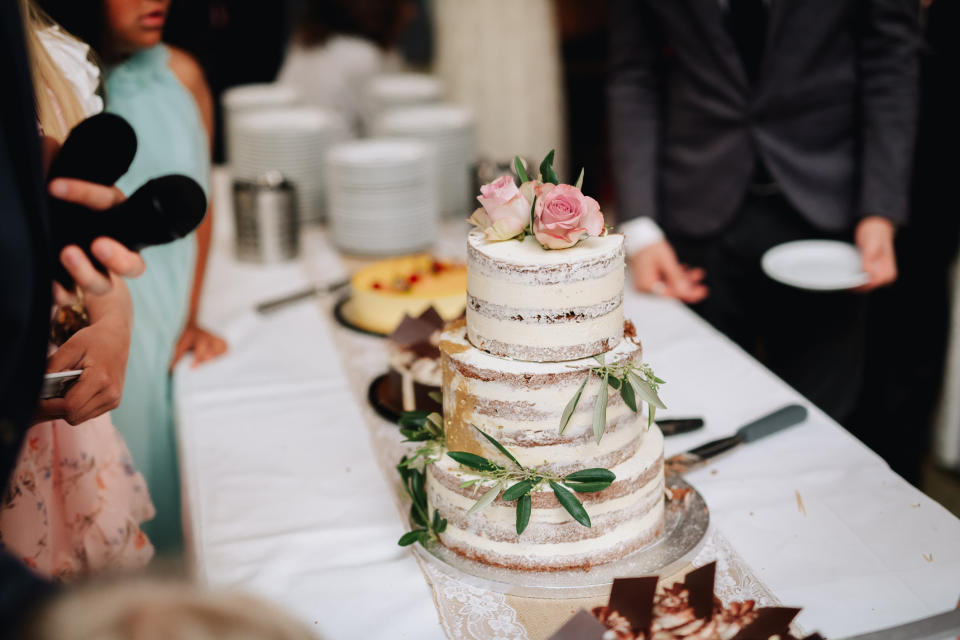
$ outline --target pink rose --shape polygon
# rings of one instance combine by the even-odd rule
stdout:
[[[561,249],[573,246],[584,237],[602,235],[604,228],[604,220],[598,204],[593,198],[583,195],[580,189],[566,184],[554,185],[548,183],[536,186],[535,191],[538,197],[535,204],[533,232],[537,240],[547,249]]]
[[[489,240],[498,241],[510,239],[522,233],[529,224],[530,204],[514,183],[511,175],[503,175],[494,181],[481,187],[481,195],[476,197],[483,207],[477,209],[468,220],[483,231]]]

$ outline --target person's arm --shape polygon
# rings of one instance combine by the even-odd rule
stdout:
[[[625,235],[634,285],[642,291],[675,297],[689,303],[697,302],[707,295],[707,288],[700,282],[704,275],[702,269],[688,269],[680,265],[671,246],[664,238],[656,222],[659,215],[657,204],[657,174],[659,106],[658,88],[661,63],[660,54],[663,44],[656,35],[657,27],[656,18],[642,0],[611,0],[609,7],[609,38],[607,90],[613,175],[616,189],[620,229]]]
[[[909,0],[871,0],[861,5],[859,62],[860,77],[860,183],[859,210],[861,218],[855,233],[855,241],[862,254],[863,268],[872,278],[863,291],[891,283],[896,279],[897,271],[893,240],[896,227],[907,223],[909,211],[909,188],[918,113],[920,39],[917,3]]]
[[[197,255],[187,321],[183,332],[177,343],[171,362],[171,369],[189,350],[194,352],[194,366],[223,354],[228,346],[223,339],[199,326],[197,320],[199,305],[212,236],[212,205],[210,205],[203,221],[196,231],[197,243]],[[211,93],[201,68],[195,60],[184,51],[171,47],[170,67],[181,82],[191,93],[195,100],[208,135],[208,147],[212,148],[214,124],[214,107]]]

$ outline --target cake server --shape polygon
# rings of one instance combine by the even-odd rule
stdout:
[[[255,306],[258,313],[265,314],[270,313],[293,303],[319,295],[324,294],[332,293],[350,284],[350,280],[347,279],[324,285],[310,287],[282,297],[259,303]]]
[[[731,436],[711,441],[670,458],[664,462],[669,472],[682,474],[716,456],[745,443],[752,442],[804,421],[807,416],[806,408],[797,404],[790,404],[745,425],[738,429],[736,433]]]
[[[845,640],[900,640],[906,638],[913,640],[936,640],[955,637],[960,633],[960,609],[955,609],[923,619],[904,624],[846,638]]]

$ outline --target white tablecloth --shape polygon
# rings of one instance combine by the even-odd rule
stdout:
[[[211,584],[247,588],[277,600],[328,638],[365,637],[442,638],[431,591],[411,555],[394,544],[403,530],[394,491],[376,462],[381,449],[364,426],[363,384],[380,353],[375,338],[350,337],[329,318],[330,301],[303,303],[263,318],[250,311],[255,301],[296,290],[311,281],[329,282],[343,276],[343,265],[320,232],[310,234],[303,259],[286,265],[262,267],[238,264],[231,258],[229,212],[221,198],[201,320],[226,333],[232,350],[225,358],[197,369],[182,364],[176,371],[177,414],[189,548],[197,577]],[[915,619],[954,607],[960,594],[960,521],[890,471],[883,461],[812,406],[810,419],[804,424],[738,450],[688,477],[706,498],[714,525],[758,578],[784,603],[803,607],[799,625],[836,637]],[[662,395],[671,409],[662,415],[703,415],[708,423],[702,431],[667,439],[667,454],[728,434],[743,423],[789,402],[804,402],[793,390],[678,303],[630,294],[625,299],[626,315],[636,322],[648,359],[667,382]],[[910,425],[877,425],[881,428],[899,428],[910,438]],[[463,246],[457,230],[448,242]]]

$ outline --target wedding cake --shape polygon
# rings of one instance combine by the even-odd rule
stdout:
[[[632,324],[623,320],[624,258],[623,236],[606,232],[598,206],[576,186],[558,184],[548,158],[541,166],[541,179],[529,180],[522,173],[519,189],[508,175],[482,188],[481,205],[470,221],[479,226],[468,235],[467,316],[448,324],[440,338],[445,454],[425,468],[425,501],[435,513],[428,535],[459,554],[484,563],[524,570],[558,570],[609,562],[654,542],[662,533],[664,518],[663,438],[650,413],[642,412],[643,400],[661,406],[656,391],[660,381],[642,361],[642,349]]]

